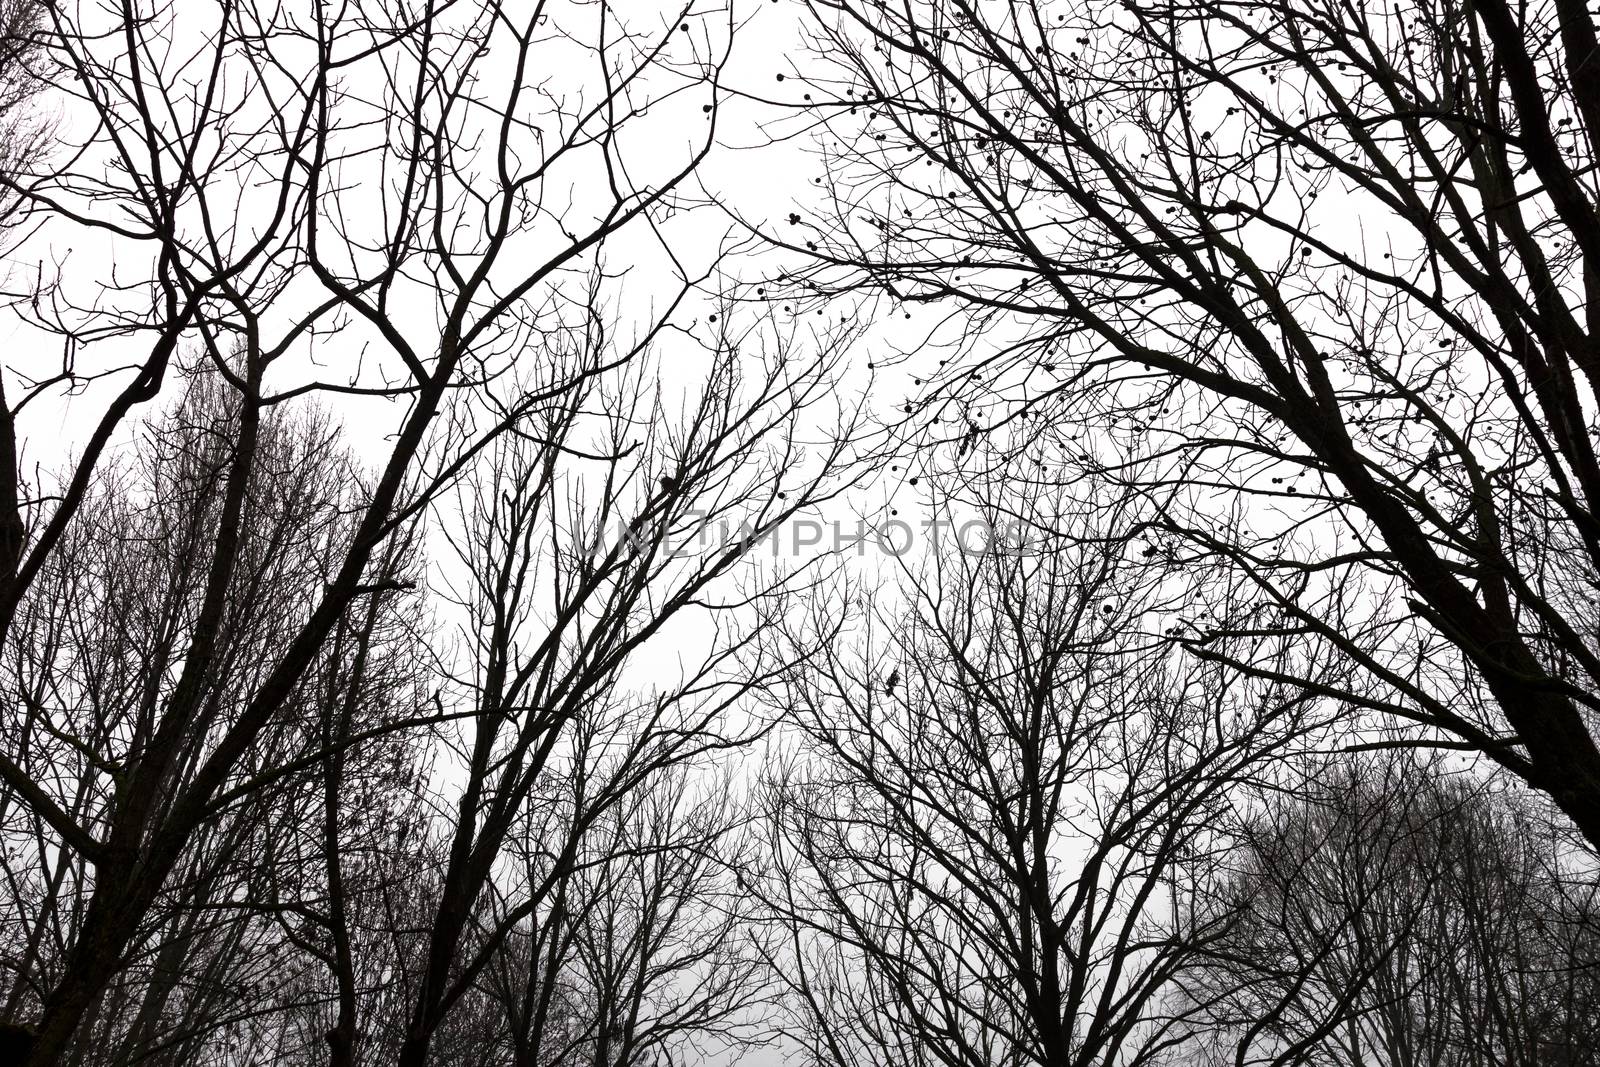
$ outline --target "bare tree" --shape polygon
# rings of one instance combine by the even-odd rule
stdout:
[[[1561,1064],[1591,1062],[1597,1054],[1596,1008],[1600,1003],[1600,930],[1595,872],[1575,866],[1539,808],[1486,788],[1487,782],[1410,759],[1341,758],[1301,767],[1309,779],[1266,800],[1248,820],[1223,907],[1237,919],[1216,945],[1214,1017],[1224,1024],[1218,1059],[1236,1063]]]
[[[1215,879],[1231,792],[1316,723],[1316,700],[1295,688],[1252,683],[1227,668],[1182,660],[1168,641],[1141,639],[1137,619],[1162,607],[1164,570],[1140,558],[1135,505],[1129,498],[1097,507],[1073,504],[1053,490],[1027,489],[1003,466],[970,502],[987,522],[1024,521],[1028,533],[986,543],[972,530],[965,550],[947,540],[925,573],[911,572],[905,605],[881,617],[855,589],[813,605],[809,623],[829,637],[778,693],[791,730],[770,777],[772,867],[760,890],[788,931],[790,943],[774,961],[797,1007],[793,1033],[812,1062],[841,1065],[891,1062],[946,1065],[1147,1063],[1187,1038],[1194,1025],[1177,984],[1228,925],[1199,893]]]
[[[4,668],[5,688],[21,712],[5,722],[6,746],[26,774],[56,796],[75,821],[93,827],[116,816],[120,771],[157,740],[160,708],[177,683],[171,666],[203,617],[204,577],[191,563],[216,534],[221,508],[215,490],[238,414],[238,398],[214,373],[193,378],[180,405],[152,427],[132,458],[103,469],[89,515],[64,538],[19,614]],[[278,1010],[310,963],[283,927],[300,928],[303,910],[288,924],[282,887],[294,862],[296,824],[317,781],[310,771],[339,749],[316,729],[312,686],[297,688],[239,765],[177,860],[174,875],[138,922],[110,988],[84,1020],[79,1054],[92,1061],[185,1062],[208,1043],[241,1038]],[[266,420],[227,602],[213,637],[218,654],[201,699],[220,733],[325,581],[350,523],[350,459],[325,419]],[[96,887],[94,868],[83,855],[62,847],[37,809],[8,794],[0,803],[5,834],[7,1017],[31,1019],[60,980]],[[421,703],[404,665],[418,662],[405,639],[407,616],[393,597],[371,597],[317,662],[316,677],[346,690],[346,711],[367,757],[380,757]],[[212,737],[198,731],[187,739],[172,773],[179,784],[192,778]],[[384,564],[393,579],[407,568],[404,551]]]
[[[579,966],[596,1012],[594,1065],[666,1065],[742,1048],[769,1023],[763,1013],[771,987],[760,944],[751,928],[753,901],[740,888],[751,860],[744,810],[736,801],[728,778],[696,789],[682,773],[663,776],[614,823],[611,834],[599,840],[607,863],[591,867],[580,898],[585,901],[575,939]]]
[[[257,759],[349,613],[394,589],[384,549],[492,440],[536,407],[566,395],[604,368],[564,360],[558,337],[587,330],[614,284],[601,250],[619,230],[637,230],[630,261],[657,260],[670,286],[657,315],[634,320],[642,337],[660,328],[692,290],[701,265],[676,263],[663,243],[681,186],[709,150],[718,99],[715,79],[733,28],[726,10],[630,23],[609,5],[511,10],[489,1],[352,7],[228,5],[202,13],[162,4],[46,4],[38,39],[64,113],[56,152],[25,160],[4,181],[42,243],[79,235],[94,247],[42,284],[38,297],[14,306],[32,336],[59,342],[60,364],[7,362],[9,412],[20,421],[67,395],[102,406],[60,479],[8,471],[16,513],[0,522],[24,533],[0,590],[0,636],[12,643],[20,612],[82,516],[104,456],[136,408],[160,394],[182,350],[193,350],[235,393],[234,418],[209,455],[215,519],[189,559],[200,582],[197,612],[150,685],[148,741],[92,771],[91,793],[107,798],[88,812],[43,763],[58,744],[42,723],[0,767],[8,798],[49,828],[40,852],[82,867],[86,897],[52,985],[42,992],[32,1063],[57,1063],[114,979],[191,847],[236,787],[273,777]],[[271,475],[262,441],[270,413],[312,393],[337,394],[393,418],[373,473],[350,481],[356,495],[319,587],[286,609],[241,689],[212,700],[228,650],[221,638],[244,576],[253,487]],[[669,121],[691,114],[705,127],[677,151],[635,151],[632,132],[652,109]],[[533,69],[568,71],[572,80],[535,82]]]
[[[0,8],[0,173],[11,178],[22,167],[22,161],[44,151],[49,125],[38,104],[47,84],[32,65],[38,61],[40,33],[43,27],[43,5],[36,0],[7,0]],[[6,231],[17,204],[17,198],[0,182],[0,232]]]
[[[25,161],[43,153],[49,127],[37,105],[46,83],[33,67],[39,60],[38,34],[42,28],[42,5],[35,0],[7,0],[0,4],[0,297],[6,304],[35,297],[37,289],[11,259],[21,202],[13,191],[13,179]],[[3,379],[0,375],[0,574],[14,574],[25,536],[19,499],[17,434]]]
[[[511,934],[490,966],[492,995],[505,1009],[512,1037],[510,1062],[610,1065],[666,1064],[741,1048],[762,1037],[769,1021],[762,1010],[771,987],[751,919],[753,901],[738,889],[741,869],[749,862],[745,816],[727,777],[713,778],[676,768],[656,775],[596,821],[545,908]],[[541,863],[530,842],[515,842],[511,848],[523,870],[537,870]]]
[[[508,937],[532,936],[548,968],[530,995],[552,999],[560,990],[557,969],[578,864],[596,862],[589,838],[659,774],[673,775],[748,743],[760,733],[733,710],[765,678],[744,671],[742,658],[807,572],[785,563],[752,572],[747,559],[783,521],[829,497],[854,436],[852,410],[833,402],[829,372],[838,352],[831,344],[812,349],[758,324],[729,328],[704,347],[703,375],[670,383],[644,362],[617,378],[592,377],[586,387],[542,408],[490,450],[460,495],[459,522],[445,527],[460,560],[450,585],[466,625],[454,685],[470,715],[464,737],[447,739],[460,761],[461,791],[449,807],[449,852],[400,1063],[420,1065],[449,1014],[494,963]],[[679,648],[682,676],[629,685],[627,662],[648,642],[665,643],[667,627],[693,616],[706,628],[707,644]],[[835,438],[806,456],[801,442],[817,407]],[[660,969],[671,940],[656,940],[653,952],[629,966]],[[506,849],[520,841],[524,861],[500,879]],[[636,1036],[606,1054],[618,1064],[639,1053]],[[558,791],[556,809],[540,797],[575,774],[582,780]],[[617,921],[616,905],[594,902],[608,921]],[[514,1042],[528,1056],[542,1044],[524,1038]],[[730,586],[735,567],[751,576]],[[746,997],[734,984],[719,996]],[[732,935],[718,925],[714,942]]]
[[[1582,3],[1421,0],[1380,8],[1332,3],[913,0],[813,0],[811,52],[778,70],[784,100],[824,130],[815,195],[768,233],[814,260],[799,293],[877,292],[886,300],[956,307],[916,346],[903,415],[947,440],[1026,419],[1043,463],[1119,477],[1131,455],[1166,506],[1149,521],[1182,538],[1195,580],[1184,632],[1192,653],[1215,657],[1218,636],[1256,632],[1269,612],[1276,631],[1338,649],[1365,670],[1338,698],[1422,739],[1477,748],[1554,799],[1591,842],[1600,842],[1600,664],[1591,620],[1600,576],[1593,289],[1600,247],[1594,172],[1600,104],[1590,71],[1597,33]],[[1244,576],[1259,588],[1251,615],[1218,615],[1207,587]]]

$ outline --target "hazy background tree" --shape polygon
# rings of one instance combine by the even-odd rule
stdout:
[[[397,787],[393,732],[432,715],[415,669],[419,644],[404,598],[373,596],[351,617],[230,777],[130,940],[117,975],[98,1006],[86,1015],[80,1055],[90,1061],[190,1062],[209,1041],[259,1042],[261,1021],[306,991],[301,975],[316,963],[302,957],[296,938],[307,933],[306,897],[283,891],[297,879],[300,827],[321,805],[318,768],[331,747],[320,728],[322,700],[338,690],[351,737],[359,734],[375,767],[351,775],[343,805],[359,819],[392,804]],[[149,429],[130,455],[102,468],[83,521],[74,525],[22,604],[3,666],[6,693],[18,710],[0,728],[20,770],[76,824],[97,831],[116,817],[122,776],[159,737],[161,707],[173,698],[182,651],[205,621],[205,574],[192,564],[217,537],[223,504],[215,488],[227,466],[240,400],[216,374],[204,370],[190,380],[179,404]],[[198,701],[207,714],[183,740],[163,793],[169,797],[191,781],[215,735],[226,730],[289,632],[321,592],[350,528],[353,461],[325,417],[269,418],[259,437],[260,462],[249,488],[225,610],[212,622],[216,657]],[[61,844],[49,822],[15,794],[4,796],[6,1016],[33,1020],[66,966],[96,884],[91,858]],[[398,553],[384,566],[395,582],[415,565]]]
[[[755,1053],[752,1044],[770,1037],[771,976],[766,966],[766,940],[758,926],[755,902],[743,888],[755,863],[751,813],[733,789],[731,776],[698,781],[681,770],[659,774],[608,815],[587,841],[562,905],[570,928],[568,977],[587,1027],[581,1033],[593,1064],[664,1065]]]
[[[47,109],[40,100],[47,83],[36,67],[41,58],[38,43],[44,22],[42,5],[36,0],[5,0],[0,5],[0,299],[6,306],[36,297],[40,274],[28,278],[25,266],[10,257],[18,240],[24,201],[15,192],[15,179],[24,165],[43,153],[49,128]],[[24,539],[18,465],[18,441],[4,375],[0,373],[0,581],[10,582],[18,564]]]
[[[1600,888],[1593,865],[1574,855],[1545,805],[1499,790],[1474,773],[1411,758],[1343,757],[1301,763],[1302,782],[1283,782],[1248,815],[1220,907],[1237,919],[1213,947],[1217,970],[1208,976],[1220,994],[1208,1012],[1225,1027],[1215,1048],[1218,1062],[1287,1064],[1573,1064],[1591,1062],[1600,1054],[1600,924]]]
[[[0,233],[7,232],[18,202],[10,184],[27,159],[43,151],[50,126],[49,115],[40,99],[48,86],[34,65],[40,60],[38,42],[44,27],[43,5],[36,0],[6,0],[0,7]],[[7,284],[8,296],[16,296]]]

